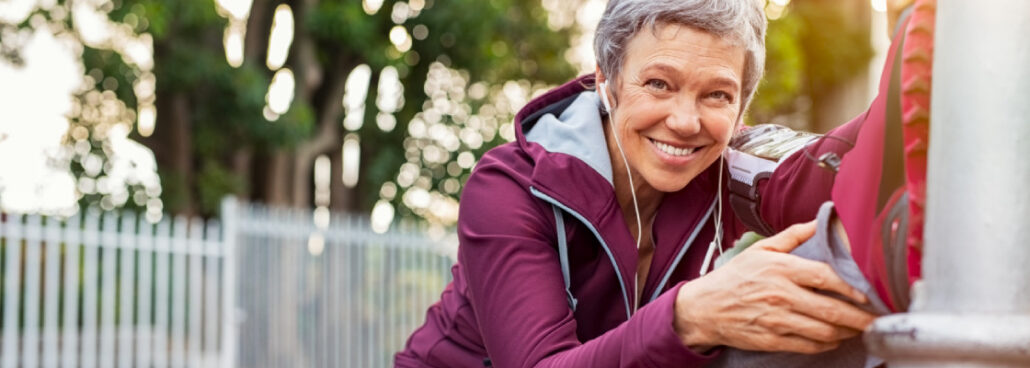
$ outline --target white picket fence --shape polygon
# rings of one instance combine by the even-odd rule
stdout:
[[[435,301],[450,278],[454,241],[432,241],[420,227],[399,226],[385,234],[374,234],[362,217],[242,205],[228,199],[223,203],[221,220],[204,221],[179,217],[151,225],[130,213],[88,213],[67,219],[0,213],[0,277],[0,368],[27,367],[390,367],[393,353],[401,349],[408,334],[421,324],[427,307]]]

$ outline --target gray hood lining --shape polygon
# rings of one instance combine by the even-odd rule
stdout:
[[[552,112],[542,115],[524,135],[527,141],[539,144],[548,152],[562,153],[578,158],[596,171],[611,184],[613,175],[610,156],[607,148],[602,121],[599,95],[593,91],[586,91],[579,94],[573,102],[556,117]]]

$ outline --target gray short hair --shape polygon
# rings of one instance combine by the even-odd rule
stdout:
[[[627,43],[646,25],[653,29],[660,24],[677,24],[686,26],[721,37],[728,37],[746,49],[742,86],[741,112],[745,111],[764,73],[766,20],[761,1],[757,0],[610,0],[596,30],[594,48],[599,68],[608,80],[615,81],[619,76],[624,62]]]

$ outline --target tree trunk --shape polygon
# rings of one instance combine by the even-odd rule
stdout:
[[[290,2],[296,20],[295,34],[290,53],[290,66],[293,70],[296,77],[296,83],[297,89],[296,94],[297,98],[306,101],[311,101],[315,93],[324,82],[322,69],[317,56],[315,41],[304,26],[304,19],[307,14],[313,11],[318,1],[314,0],[295,0]]]
[[[343,57],[338,55],[336,71],[325,74],[325,78],[310,99],[311,104],[316,113],[317,131],[313,138],[297,146],[295,160],[296,174],[293,179],[293,191],[292,202],[295,207],[306,207],[311,205],[312,167],[317,156],[326,152],[337,152],[342,144],[341,124],[343,113],[342,98],[344,94],[347,74],[354,66]]]
[[[275,7],[278,3],[267,0],[253,0],[250,14],[248,18],[247,23],[244,46],[244,52],[245,60],[263,65],[267,56],[268,39]]]
[[[273,153],[265,173],[264,200],[269,205],[287,206],[291,204],[290,197],[290,185],[292,182],[289,178],[294,175],[292,164],[291,156],[288,151],[280,150]]]
[[[252,175],[252,167],[254,156],[253,148],[247,147],[240,147],[233,152],[231,166],[232,173],[237,177],[245,180],[245,185],[242,193],[239,193],[241,201],[250,199],[251,195],[256,189],[251,187],[250,182]]]
[[[187,215],[193,215],[196,211],[193,198],[193,172],[191,111],[189,97],[181,92],[170,92],[166,97],[157,100],[158,113],[154,133],[149,137],[144,138],[140,141],[151,149],[153,153],[161,171],[163,189],[166,193],[166,208],[169,212]]]

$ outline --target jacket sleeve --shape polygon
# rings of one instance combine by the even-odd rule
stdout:
[[[487,353],[494,367],[698,367],[712,357],[699,355],[686,348],[673,330],[673,307],[678,285],[638,311],[631,319],[593,340],[581,343],[576,336],[577,323],[567,302],[556,247],[553,214],[546,205],[536,199],[507,174],[500,164],[485,157],[464,188],[459,217],[459,257],[468,289],[467,294],[480,330]],[[621,308],[621,303],[605,306],[580,306],[595,308]]]
[[[835,172],[819,165],[818,158],[830,153],[841,159],[851,149],[868,113],[862,114],[845,124],[832,130],[809,146],[791,155],[778,165],[769,178],[758,183],[761,217],[775,232],[779,232],[794,224],[814,220],[822,203],[830,200],[835,178]]]

